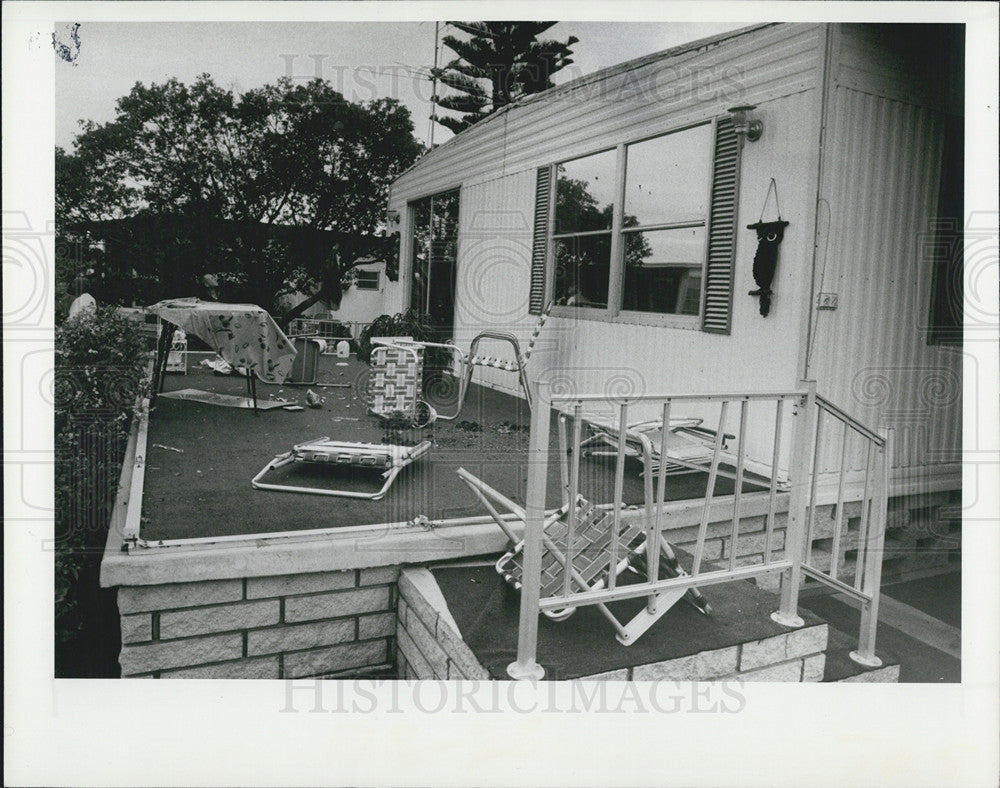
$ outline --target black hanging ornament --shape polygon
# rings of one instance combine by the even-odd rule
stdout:
[[[749,295],[760,297],[759,309],[761,316],[765,317],[769,314],[772,294],[771,285],[775,276],[779,246],[783,237],[784,229],[790,222],[781,220],[776,183],[772,178],[759,221],[746,227],[757,231],[758,245],[753,264],[753,277],[758,289],[749,292]],[[761,221],[772,189],[774,190],[778,219],[774,221],[766,222]]]

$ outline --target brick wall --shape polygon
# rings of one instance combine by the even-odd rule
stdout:
[[[122,676],[176,678],[287,678],[392,671],[395,651],[396,585],[399,567],[381,568],[119,588],[118,597],[123,645],[120,657]]]
[[[447,615],[442,615],[415,583],[413,573],[421,570],[403,570],[399,578],[399,597],[397,609],[397,676],[402,679],[489,679],[488,673],[465,643]]]
[[[898,497],[889,501],[884,548],[882,583],[886,583],[958,566],[961,560],[961,493],[954,492]],[[856,501],[844,504],[837,562],[839,579],[849,582],[854,580],[861,521],[861,503]],[[829,571],[832,563],[833,534],[836,523],[836,504],[816,506],[813,523],[811,564],[821,571]],[[738,566],[763,563],[766,516],[744,517],[740,523],[736,552]],[[708,524],[704,555],[705,561],[728,561],[732,552],[731,521]],[[670,530],[664,534],[670,543],[692,554],[697,540],[698,525]],[[787,512],[775,513],[775,529],[772,541],[772,559],[783,558]],[[756,578],[758,585],[769,590],[777,590],[780,576],[776,573]],[[806,578],[806,585],[819,582]]]
[[[677,681],[739,679],[746,681],[778,681],[785,682],[822,681],[829,630],[827,624],[818,624],[767,638],[674,659],[582,677],[581,680],[631,680],[638,681],[673,680]],[[451,624],[448,616],[441,613],[412,578],[412,570],[405,570],[400,574],[397,616],[397,662],[400,679],[488,679],[489,675]],[[596,636],[611,637],[610,631]]]

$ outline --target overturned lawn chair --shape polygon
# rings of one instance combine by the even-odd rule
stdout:
[[[256,489],[359,498],[375,501],[382,499],[401,471],[429,451],[432,442],[425,440],[414,446],[405,446],[337,441],[325,437],[294,446],[292,450],[275,457],[252,479],[252,486]],[[354,472],[358,470],[380,472],[382,482],[381,487],[373,491],[320,488],[278,483],[267,483],[262,480],[270,471],[294,463],[307,463],[319,466],[336,467]]]
[[[540,590],[540,599],[561,596],[566,588],[566,571],[570,573],[569,591],[593,591],[607,587],[612,554],[620,547],[622,557],[614,566],[616,577],[628,568],[644,575],[647,570],[645,525],[638,517],[619,524],[617,547],[613,546],[614,514],[609,508],[595,506],[579,496],[574,503],[573,533],[570,541],[569,503],[546,516],[543,527],[543,551]],[[522,556],[524,541],[518,539],[498,507],[504,508],[524,525],[526,518],[525,510],[462,467],[456,472],[515,546],[496,562],[496,571],[517,591],[522,587],[523,569]],[[596,605],[619,633],[618,640],[627,646],[632,644],[682,597],[703,614],[711,615],[711,607],[697,588],[667,590],[656,595],[655,612],[649,613],[646,606],[626,624],[622,624],[604,603]],[[661,579],[687,575],[668,543],[659,536],[661,558],[658,575]],[[574,606],[542,610],[543,614],[555,621],[564,621],[576,611]]]
[[[702,418],[671,418],[669,429],[664,437],[662,420],[650,420],[629,424],[626,431],[626,456],[637,459],[643,463],[643,474],[655,477],[659,472],[661,463],[665,463],[664,476],[710,471],[714,452],[718,449],[719,459],[716,475],[735,480],[737,457],[729,448],[728,442],[736,439],[731,433],[722,433],[720,441],[718,432],[702,426]],[[581,445],[585,456],[614,456],[618,450],[618,426],[609,420],[586,417],[589,436]],[[744,457],[744,467],[750,474],[742,476],[744,482],[768,490],[773,471],[770,465]],[[787,474],[778,470],[777,491],[789,491]],[[645,460],[644,444],[649,453],[650,461]]]

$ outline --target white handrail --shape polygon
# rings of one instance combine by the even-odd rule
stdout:
[[[524,559],[517,659],[507,670],[515,678],[540,678],[544,671],[536,660],[538,614],[543,610],[646,597],[648,612],[652,616],[657,595],[666,591],[745,579],[777,571],[783,572],[780,608],[771,617],[785,626],[802,626],[798,611],[799,588],[804,574],[861,600],[862,616],[858,650],[850,654],[854,660],[869,666],[880,664],[874,652],[885,519],[888,497],[891,436],[874,431],[815,393],[815,382],[804,380],[800,388],[791,391],[690,394],[659,393],[617,397],[604,394],[547,395],[542,385],[535,382],[529,450],[529,481],[525,511]],[[643,582],[624,586],[614,584],[615,567],[620,549],[628,550],[628,545],[620,545],[617,532],[611,535],[607,585],[602,588],[572,591],[568,581],[551,597],[540,598],[547,468],[549,459],[549,429],[552,407],[560,411],[560,459],[563,497],[579,490],[580,421],[587,421],[583,405],[598,402],[619,410],[614,444],[614,494],[609,506],[617,516],[623,507],[623,480],[627,438],[636,438],[626,420],[630,404],[657,401],[667,419],[674,403],[719,403],[721,416],[711,450],[711,462],[699,468],[710,472],[705,507],[698,530],[692,576],[666,579],[650,572]],[[769,402],[774,406],[774,425],[765,548],[762,564],[737,566],[734,558],[739,534],[741,491],[735,490],[732,521],[733,554],[723,567],[700,572],[726,424],[728,403],[740,403],[740,425],[735,455],[737,484],[743,476],[749,403]],[[836,558],[832,559],[832,574],[811,565],[806,541],[817,500],[815,478],[819,471],[821,419],[824,414],[844,424],[843,435],[858,434],[880,461],[873,491],[866,488],[862,505],[866,542],[858,545],[857,588],[836,577]],[[779,463],[783,445],[783,403],[793,403],[789,476],[790,499],[784,558],[776,559],[771,554]],[[647,532],[659,534],[666,456],[659,456],[655,500],[651,467],[645,473]],[[654,443],[642,434],[636,455],[649,467],[655,455]],[[837,527],[848,526],[842,514],[845,462],[839,468]],[[573,442],[567,458],[565,420],[574,419]],[[575,530],[574,517],[569,517],[570,541]],[[665,451],[667,429],[663,430],[660,453]],[[838,548],[846,541],[838,534],[834,540]],[[655,571],[658,562],[650,559],[646,565]],[[846,447],[842,447],[841,458],[847,457]],[[609,430],[606,419],[599,428]]]

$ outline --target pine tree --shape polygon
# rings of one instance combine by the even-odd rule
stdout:
[[[444,96],[434,96],[433,101],[442,108],[464,113],[461,118],[434,116],[435,120],[454,132],[458,133],[521,96],[543,91],[553,86],[551,79],[553,74],[573,62],[571,46],[579,40],[571,35],[564,43],[554,40],[538,40],[538,36],[553,26],[556,22],[448,22],[453,27],[469,35],[468,41],[448,34],[441,41],[459,56],[441,68],[431,69],[434,76],[457,93]]]

